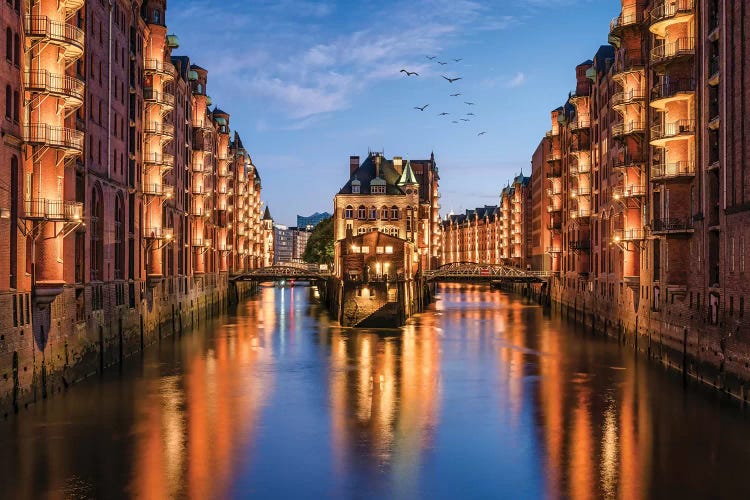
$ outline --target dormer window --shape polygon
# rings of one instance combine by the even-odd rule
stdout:
[[[351,184],[351,188],[352,194],[360,194],[361,190],[361,183],[358,179],[354,179]]]
[[[374,194],[385,194],[385,185],[375,185],[371,186],[371,193]]]

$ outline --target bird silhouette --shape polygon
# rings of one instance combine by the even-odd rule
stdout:
[[[440,112],[438,116],[443,116],[448,115],[451,113],[443,112],[441,114]]]
[[[454,120],[451,122],[455,124],[460,123],[458,121]]]
[[[450,78],[447,77],[443,75],[440,75],[450,83],[452,83],[454,82],[462,79],[462,77]]]
[[[425,105],[421,107],[415,106],[414,109],[418,110],[423,111],[430,105],[428,104]]]
[[[465,104],[470,105],[475,105],[475,103],[473,102],[465,102]]]
[[[463,59],[461,58],[456,58],[458,59],[453,59],[453,61],[458,62],[459,62]]]
[[[436,59],[436,56],[425,56],[427,59],[432,60]]]
[[[406,74],[406,76],[410,76],[414,75],[418,76],[420,75],[416,72],[411,72],[407,70],[403,69],[402,69],[399,71]]]
[[[479,136],[486,134],[486,131],[484,131],[477,134]]]
[[[465,122],[469,122],[470,121],[469,119],[461,118],[460,120]]]
[[[438,64],[443,65],[449,64],[446,62],[438,61],[437,60]]]
[[[470,112],[465,114],[468,116],[474,116],[474,113]]]
[[[459,93],[453,93],[455,94],[450,94],[451,97],[461,96],[463,94]]]

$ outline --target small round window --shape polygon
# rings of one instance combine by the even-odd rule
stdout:
[[[406,192],[407,196],[408,195],[412,194],[412,190],[411,189],[407,189]]]

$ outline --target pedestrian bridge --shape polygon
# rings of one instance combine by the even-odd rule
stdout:
[[[321,271],[317,265],[300,264],[290,263],[285,263],[256,269],[246,272],[234,275],[231,279],[235,281],[245,281],[264,282],[286,280],[311,281],[324,280],[331,274],[327,271]]]
[[[423,272],[424,279],[429,282],[465,282],[474,283],[496,282],[523,283],[546,282],[551,273],[547,271],[531,271],[508,265],[475,263],[467,262],[459,262],[444,265],[436,269]]]

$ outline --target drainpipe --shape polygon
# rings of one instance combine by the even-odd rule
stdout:
[[[111,136],[112,114],[112,37],[113,15],[113,5],[112,0],[109,0],[109,22],[108,45],[108,113],[107,136],[107,173],[108,179],[111,179],[111,165],[112,161],[111,152]]]

